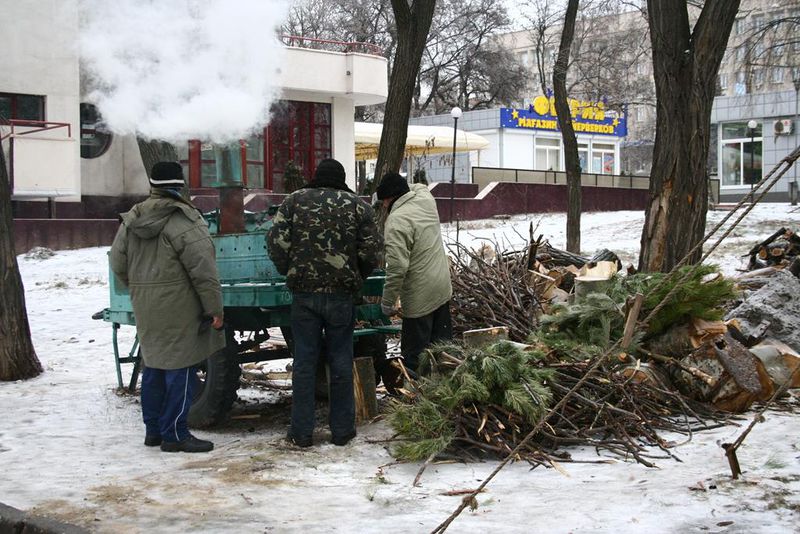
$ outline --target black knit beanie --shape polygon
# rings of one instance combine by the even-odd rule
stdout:
[[[178,162],[159,162],[154,164],[151,171],[150,184],[153,187],[179,188],[185,186],[182,167]]]
[[[334,159],[325,159],[320,161],[315,171],[314,180],[335,181],[344,183],[346,175],[345,170],[341,163]]]
[[[382,200],[401,196],[410,191],[408,184],[405,178],[398,173],[390,172],[384,175],[376,191],[378,199]]]

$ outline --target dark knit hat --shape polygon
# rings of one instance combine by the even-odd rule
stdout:
[[[323,180],[345,182],[346,175],[345,170],[341,163],[334,159],[325,159],[320,161],[316,168],[314,178],[316,180]]]
[[[159,162],[153,165],[149,182],[152,187],[182,187],[185,185],[182,166],[176,162]]]
[[[382,200],[401,196],[410,191],[409,186],[406,179],[399,174],[394,172],[389,172],[384,175],[376,191],[378,199]]]

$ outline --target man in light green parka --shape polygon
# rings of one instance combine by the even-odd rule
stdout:
[[[449,305],[452,294],[449,264],[443,245],[438,213],[435,201],[426,185],[415,183],[410,189],[405,179],[397,173],[387,173],[383,177],[376,192],[388,213],[384,230],[386,277],[381,305],[384,314],[390,316],[398,313],[402,314],[401,351],[406,367],[416,372],[420,353],[433,342],[452,339],[452,329]]]
[[[196,377],[194,366],[225,346],[223,328],[223,306],[214,248],[206,223],[199,211],[180,194],[184,184],[181,165],[174,162],[159,162],[153,166],[150,180],[151,196],[121,216],[122,223],[112,245],[110,256],[111,268],[121,283],[129,287],[145,369],[142,375],[141,398],[143,417],[146,428],[145,446],[160,446],[164,452],[206,452],[213,449],[213,443],[195,438],[189,433],[187,421]]]

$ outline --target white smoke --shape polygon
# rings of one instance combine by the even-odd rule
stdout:
[[[270,103],[276,98],[283,52],[277,32],[288,11],[287,0],[81,0],[81,35],[80,40],[82,67],[89,80],[87,99],[98,107],[109,130],[121,134],[137,134],[145,138],[172,141],[199,139],[222,143],[245,137],[253,130],[267,123]]]

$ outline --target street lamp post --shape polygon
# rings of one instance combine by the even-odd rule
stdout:
[[[453,144],[452,161],[451,178],[450,201],[450,207],[449,222],[452,223],[453,219],[454,190],[455,186],[456,147],[457,137],[457,124],[458,120],[462,115],[462,110],[458,107],[453,107],[450,114],[454,121],[453,132]]]
[[[754,136],[755,130],[758,125],[757,121],[752,119],[748,121],[747,125],[750,131],[751,143],[750,149],[751,155],[750,175],[749,179],[751,187],[750,200],[752,204],[753,201],[753,188],[755,179],[754,156],[755,151],[754,140]]]
[[[800,109],[798,105],[800,101],[800,67],[795,67],[793,70],[793,82],[795,90],[795,112],[794,131],[795,139],[798,139],[798,129],[800,126],[798,119],[800,119]],[[794,165],[794,180],[792,184],[790,184],[790,201],[792,206],[797,205],[798,198],[798,184],[797,175],[798,177],[797,165]]]

